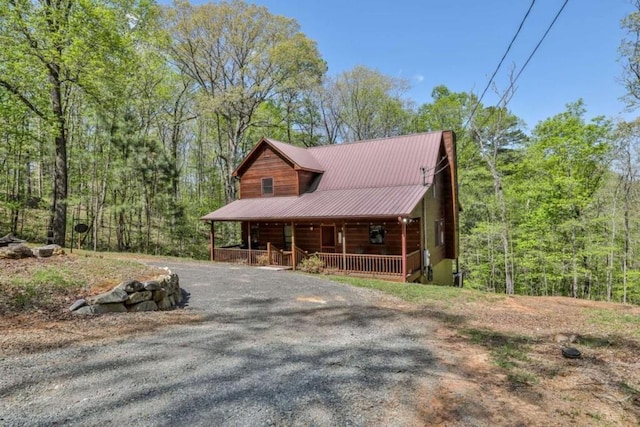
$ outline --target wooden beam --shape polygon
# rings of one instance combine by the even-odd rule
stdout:
[[[407,265],[406,236],[406,218],[399,218],[401,224],[402,232],[401,252],[402,258],[402,281],[405,282],[407,281]]]
[[[346,258],[346,227],[344,221],[342,224],[342,243],[343,263],[343,268],[345,271],[347,267]]]
[[[292,270],[296,271],[296,256],[295,235],[295,222],[291,222],[291,254],[292,266]]]
[[[213,234],[213,221],[212,221],[208,224],[212,224],[209,230],[209,251],[211,252],[209,255],[211,259],[211,261],[215,261],[216,260],[215,241],[215,237]]]

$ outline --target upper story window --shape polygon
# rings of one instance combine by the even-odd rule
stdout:
[[[262,194],[264,196],[270,196],[274,194],[273,182],[273,178],[262,178],[261,182]]]

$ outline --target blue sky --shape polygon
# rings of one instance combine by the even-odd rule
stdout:
[[[253,3],[266,6],[272,13],[293,18],[300,23],[303,32],[318,43],[321,54],[328,64],[330,75],[361,65],[374,68],[385,74],[409,79],[413,88],[406,95],[419,104],[429,101],[433,86],[444,84],[452,90],[481,92],[508,45],[529,5],[530,0],[370,0],[366,1],[340,0],[249,0]],[[517,91],[509,106],[513,113],[524,119],[530,129],[539,121],[565,110],[565,104],[583,98],[586,104],[588,116],[630,117],[619,98],[625,93],[619,81],[621,66],[618,62],[618,46],[625,33],[620,28],[620,20],[633,9],[630,0],[569,0],[568,5],[517,83]],[[509,67],[522,65],[562,4],[564,0],[537,0],[521,33],[497,78],[499,88],[507,88]],[[489,91],[483,103],[492,104],[498,100],[494,93]]]

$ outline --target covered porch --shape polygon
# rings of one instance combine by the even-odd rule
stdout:
[[[305,259],[314,256],[321,260],[324,270],[330,273],[379,278],[403,282],[417,281],[422,274],[422,251],[420,240],[421,226],[419,218],[397,218],[368,218],[353,220],[322,219],[317,221],[304,220],[250,221],[235,221],[241,225],[240,241],[236,245],[223,247],[216,246],[215,221],[210,220],[210,257],[212,261],[287,267],[296,270]]]

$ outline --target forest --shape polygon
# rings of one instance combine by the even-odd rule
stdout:
[[[640,121],[625,122],[605,117],[587,119],[587,107],[580,99],[569,102],[564,110],[528,128],[508,106],[514,88],[494,88],[502,96],[499,105],[483,105],[475,92],[451,92],[445,83],[432,89],[432,100],[420,106],[406,96],[409,82],[361,65],[331,77],[315,42],[307,37],[295,20],[270,13],[268,9],[236,0],[195,6],[183,0],[166,7],[143,0],[0,0],[0,235],[11,233],[29,241],[76,245],[98,251],[138,252],[204,258],[208,256],[208,228],[198,218],[236,198],[236,184],[231,172],[262,136],[306,147],[451,128],[457,135],[461,211],[461,266],[467,286],[492,292],[531,295],[556,295],[640,304],[640,208],[638,181],[640,170]],[[621,24],[628,34],[620,43],[621,80],[630,110],[640,103],[640,1]],[[220,228],[217,240],[234,242],[236,229]],[[88,231],[71,239],[75,225],[88,224]]]

